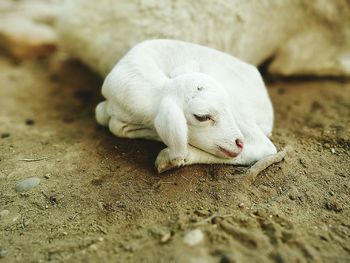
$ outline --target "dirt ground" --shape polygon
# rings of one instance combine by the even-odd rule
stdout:
[[[260,175],[252,186],[246,185],[243,178],[246,168],[221,165],[193,165],[159,176],[154,173],[154,160],[162,145],[153,141],[120,139],[113,136],[105,129],[97,125],[94,119],[94,107],[102,99],[100,93],[101,79],[76,62],[53,66],[49,59],[29,62],[16,63],[2,55],[0,64],[0,262],[222,262],[350,262],[350,213],[349,209],[350,183],[350,83],[329,80],[276,82],[268,85],[275,109],[276,117],[273,140],[279,149],[290,144],[294,149],[283,162],[273,165]],[[33,176],[40,177],[40,184],[30,191],[19,193],[14,189],[17,182]],[[192,229],[200,229],[204,234],[204,240],[192,248],[184,243],[183,237]],[[47,158],[33,162],[24,162],[22,158]]]

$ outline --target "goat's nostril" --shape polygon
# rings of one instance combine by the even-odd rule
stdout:
[[[244,144],[242,140],[238,139],[236,139],[235,142],[238,147],[242,149],[243,149]]]

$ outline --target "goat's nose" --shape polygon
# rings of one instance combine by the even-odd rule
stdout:
[[[240,139],[236,139],[235,142],[237,146],[241,149],[243,149],[244,144],[242,140]]]

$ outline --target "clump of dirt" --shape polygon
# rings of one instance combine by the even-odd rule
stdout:
[[[121,139],[113,136],[105,129],[97,125],[94,119],[94,107],[101,100],[100,91],[102,80],[77,63],[67,63],[58,68],[51,69],[50,59],[15,64],[5,57],[0,57],[0,64],[0,198],[0,262],[96,262],[217,262],[350,262],[349,194],[350,146],[350,83],[330,81],[296,82],[281,82],[270,84],[269,88],[276,114],[273,142],[280,148],[290,144],[293,150],[283,162],[269,166],[251,186],[243,185],[246,168],[220,165],[194,165],[158,176],[154,170],[154,159],[163,145],[154,141]],[[39,177],[40,184],[27,191],[16,192],[15,187],[18,182],[31,177]],[[192,247],[184,242],[184,236],[193,229],[199,229],[205,236]]]

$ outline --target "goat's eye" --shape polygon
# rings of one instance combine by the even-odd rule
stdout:
[[[212,117],[209,115],[199,115],[193,114],[196,119],[201,122],[203,122],[207,121],[212,120]]]

